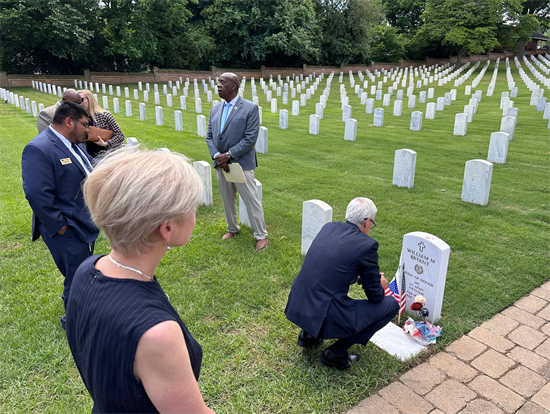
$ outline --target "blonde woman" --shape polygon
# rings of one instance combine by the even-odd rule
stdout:
[[[116,120],[110,112],[100,107],[93,95],[88,89],[78,91],[82,99],[82,105],[89,114],[89,118],[90,126],[104,130],[100,132],[112,131],[112,137],[105,141],[98,137],[93,132],[93,127],[88,133],[88,140],[86,144],[87,151],[94,159],[104,151],[109,150],[117,149],[123,146],[125,137]]]
[[[108,255],[91,257],[83,262],[75,274],[67,307],[67,337],[74,359],[85,384],[94,402],[93,413],[146,413],[155,412],[178,413],[213,413],[205,404],[197,383],[202,359],[202,349],[190,333],[155,276],[157,266],[170,247],[184,246],[189,240],[195,225],[195,211],[200,201],[202,190],[201,179],[183,155],[158,151],[141,151],[131,152],[122,150],[109,154],[98,163],[84,184],[83,193],[93,221],[110,240],[112,249]]]

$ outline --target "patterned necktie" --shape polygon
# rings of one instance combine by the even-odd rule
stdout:
[[[223,110],[221,122],[220,127],[220,134],[223,130],[224,126],[225,125],[228,113],[231,106],[231,103],[227,102]]]
[[[93,169],[87,158],[80,150],[76,144],[72,143],[71,145],[73,149],[80,157],[83,161],[85,168],[90,172],[92,172]]]

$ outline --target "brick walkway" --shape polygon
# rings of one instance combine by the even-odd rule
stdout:
[[[405,373],[395,382],[378,391],[347,412],[347,414],[491,414],[511,413],[534,414],[550,413],[550,285],[549,281],[458,340],[450,344],[445,350],[434,355],[426,362]]]

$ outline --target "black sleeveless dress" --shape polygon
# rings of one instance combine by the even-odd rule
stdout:
[[[189,354],[194,377],[198,380],[202,358],[202,348],[191,335],[177,312],[172,306],[160,285],[156,282],[139,281],[130,279],[118,279],[107,277],[94,267],[95,262],[102,256],[96,255],[85,260],[80,266],[75,274],[66,310],[68,342],[75,361],[84,382],[94,402],[92,413],[154,413],[158,412],[146,393],[142,384],[134,375],[134,359],[139,339],[150,328],[164,321],[173,320],[181,326]]]

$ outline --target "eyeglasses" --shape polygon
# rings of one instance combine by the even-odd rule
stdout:
[[[89,121],[88,123],[84,123],[79,120],[71,118],[72,119],[74,120],[72,121],[78,122],[84,126],[84,128],[88,128],[89,124]]]
[[[372,223],[371,230],[375,228],[376,226],[376,224],[374,220],[369,218],[367,218],[363,220],[366,220],[364,221],[368,220]]]

